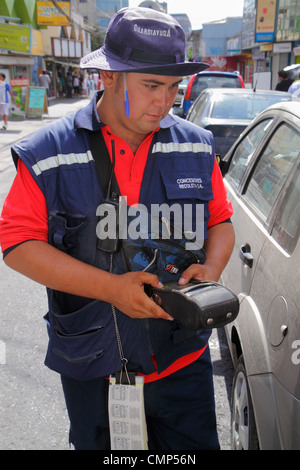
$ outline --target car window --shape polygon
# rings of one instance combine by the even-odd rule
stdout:
[[[273,238],[291,255],[298,241],[300,229],[300,164],[299,162],[291,182],[289,183],[282,203],[276,217],[272,233]]]
[[[211,115],[212,118],[225,119],[241,119],[252,120],[265,109],[275,103],[282,101],[289,101],[292,97],[287,93],[277,94],[252,92],[239,94],[235,91],[228,93],[219,93],[215,95],[215,100]]]
[[[195,100],[201,93],[204,89],[208,88],[208,84],[206,80],[204,79],[200,79],[200,77],[196,76],[192,85],[190,100]]]
[[[253,119],[260,114],[263,110],[272,105],[276,103],[286,101],[290,101],[292,96],[287,93],[278,94],[280,93],[273,94],[271,93],[254,93],[250,100],[248,98],[248,103],[247,114],[249,119]]]
[[[274,119],[266,119],[256,125],[244,138],[239,144],[236,149],[232,157],[228,172],[228,176],[230,180],[234,187],[238,188],[240,184],[242,178],[248,166],[257,147],[261,141],[267,131],[273,120]]]
[[[247,110],[247,100],[242,97],[238,95],[232,94],[226,95],[218,94],[216,96],[211,115],[212,118],[223,119],[248,119]]]
[[[245,194],[245,198],[255,209],[259,217],[264,221],[266,221],[289,174],[296,161],[299,154],[300,144],[300,134],[293,128],[283,123],[274,133],[265,148],[256,165]]]
[[[209,88],[241,88],[241,83],[238,76],[225,76],[219,75],[221,76],[205,75],[206,76],[197,75],[194,80],[192,86],[191,95],[190,99],[194,101],[204,89]]]
[[[198,125],[201,125],[200,122],[201,115],[205,105],[207,101],[207,93],[203,94],[202,95],[196,103],[195,101],[195,103],[191,109],[189,116],[189,121],[193,122]]]

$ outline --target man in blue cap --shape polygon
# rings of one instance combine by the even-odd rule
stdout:
[[[230,219],[232,211],[215,157],[212,134],[169,114],[182,77],[206,69],[206,64],[185,62],[185,41],[183,29],[171,16],[145,8],[121,9],[111,20],[103,46],[82,59],[81,68],[99,69],[105,87],[87,107],[39,131],[26,141],[13,147],[12,151],[18,172],[2,213],[0,239],[6,265],[47,286],[49,311],[46,317],[49,335],[49,344],[45,362],[48,367],[60,373],[71,425],[70,438],[76,449],[111,449],[108,413],[108,376],[117,372],[126,364],[126,370],[144,379],[144,404],[147,423],[149,449],[176,450],[218,449],[211,362],[208,345],[210,330],[192,331],[182,326],[145,294],[145,284],[160,288],[161,283],[157,275],[141,271],[126,272],[122,253],[104,251],[97,241],[98,209],[107,194],[100,181],[103,175],[96,169],[95,142],[114,164],[114,172],[120,194],[126,196],[128,206],[143,204],[150,212],[153,204],[178,204],[184,210],[185,205],[203,205],[206,261],[202,264],[194,262],[178,276],[178,284],[184,285],[191,280],[218,280],[231,254],[234,242],[234,234]]]

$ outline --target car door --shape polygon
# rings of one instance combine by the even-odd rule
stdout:
[[[243,344],[243,352],[260,436],[261,444],[266,448],[275,444],[277,448],[290,449],[299,448],[300,442],[299,420],[300,416],[300,390],[298,365],[293,363],[293,345],[297,344],[300,334],[299,307],[300,302],[299,287],[299,248],[296,250],[300,226],[300,136],[299,125],[293,125],[293,120],[287,120],[283,112],[281,117],[277,122],[270,138],[257,159],[246,182],[242,198],[257,219],[263,222],[268,234],[265,239],[256,262],[256,266],[249,293],[242,306],[242,315],[239,326]],[[268,382],[273,398],[262,397],[261,392]],[[271,428],[279,438],[272,440],[270,436]]]
[[[260,254],[250,291],[250,295],[260,313],[268,341],[268,348],[270,356],[270,367],[272,372],[283,385],[293,394],[300,394],[298,374],[288,372],[292,366],[291,356],[293,343],[300,339],[300,302],[299,281],[300,275],[299,260],[299,249],[295,251],[299,237],[300,219],[300,122],[295,126],[296,118],[288,122],[284,121],[284,116],[273,134],[266,149],[254,169],[245,193],[245,197],[259,212],[263,211],[267,217],[270,235],[266,238]]]
[[[222,275],[222,282],[233,290],[239,297],[241,302],[242,298],[249,294],[252,281],[259,255],[268,233],[264,226],[263,222],[255,216],[252,210],[244,200],[243,193],[246,175],[249,174],[253,162],[258,158],[261,147],[269,128],[273,122],[273,118],[271,117],[259,122],[253,127],[249,131],[238,144],[232,156],[231,162],[226,176],[224,179],[228,192],[228,196],[232,203],[234,212],[232,217],[232,221],[236,235],[233,253],[225,270]]]
[[[267,309],[265,319],[270,352],[270,362],[274,387],[274,400],[276,404],[276,412],[281,439],[283,449],[300,449],[300,350],[300,292],[299,288],[300,270],[300,242],[299,238],[300,228],[300,157],[289,178],[282,202],[277,213],[270,239],[266,242],[261,254],[259,263],[262,268],[262,275],[266,275],[270,272],[277,272],[272,281],[273,300]],[[274,256],[274,247],[277,243],[280,247],[278,256]],[[253,289],[257,288],[253,282]]]

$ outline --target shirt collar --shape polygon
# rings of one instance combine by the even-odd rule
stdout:
[[[100,98],[104,91],[100,91],[95,93],[92,99],[89,104],[85,107],[76,112],[75,116],[74,123],[76,129],[81,128],[86,129],[92,131],[96,131],[102,128],[105,124],[101,122],[97,110],[97,102]]]
[[[100,130],[105,124],[100,119],[97,110],[97,102],[101,97],[104,91],[100,91],[95,93],[92,99],[89,104],[85,107],[76,112],[74,124],[76,129],[79,128],[88,129],[86,130],[95,131]],[[179,123],[169,114],[160,122],[160,128],[169,128]]]
[[[171,114],[168,114],[160,123],[160,127],[163,128],[169,128],[179,123],[178,122]]]

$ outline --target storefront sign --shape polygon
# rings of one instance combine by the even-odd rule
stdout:
[[[277,0],[257,0],[256,30],[255,38],[255,42],[270,42],[274,40],[275,24]]]
[[[289,42],[285,42],[281,43],[275,43],[273,46],[273,52],[276,53],[287,53],[291,52],[292,48],[292,44]]]
[[[254,50],[252,56],[253,60],[264,60],[265,58],[265,52],[257,50]]]
[[[37,24],[40,25],[62,26],[66,26],[71,25],[68,18],[70,15],[70,2],[66,1],[60,1],[56,2],[59,8],[59,9],[50,1],[41,1],[37,0]],[[64,14],[60,12],[63,10]]]
[[[16,25],[0,23],[0,49],[4,49],[18,52],[29,53],[31,52],[31,28],[28,26]]]
[[[29,86],[29,79],[27,78],[20,78],[16,79],[10,79],[10,85],[13,87],[22,87]]]
[[[71,39],[57,38],[51,38],[52,40],[52,53],[53,57],[62,57],[81,58],[82,56],[82,42],[80,41],[76,41]]]
[[[273,49],[273,44],[264,44],[266,45],[261,45],[259,50],[263,52],[271,52]]]
[[[20,78],[16,79],[10,79],[10,86],[11,84],[13,94],[15,99],[16,105],[11,108],[11,115],[14,117],[25,118],[25,108],[27,88],[29,85],[29,79],[27,78]]]
[[[226,46],[227,56],[240,55],[241,53],[241,37],[235,37],[237,38],[233,38],[229,39],[226,43]]]
[[[43,113],[49,112],[48,111],[46,93],[46,89],[42,87],[27,87],[26,102],[26,117],[42,117]]]
[[[32,55],[38,56],[42,56],[44,55],[43,48],[42,36],[40,31],[33,29],[32,30],[32,46],[31,51]]]

